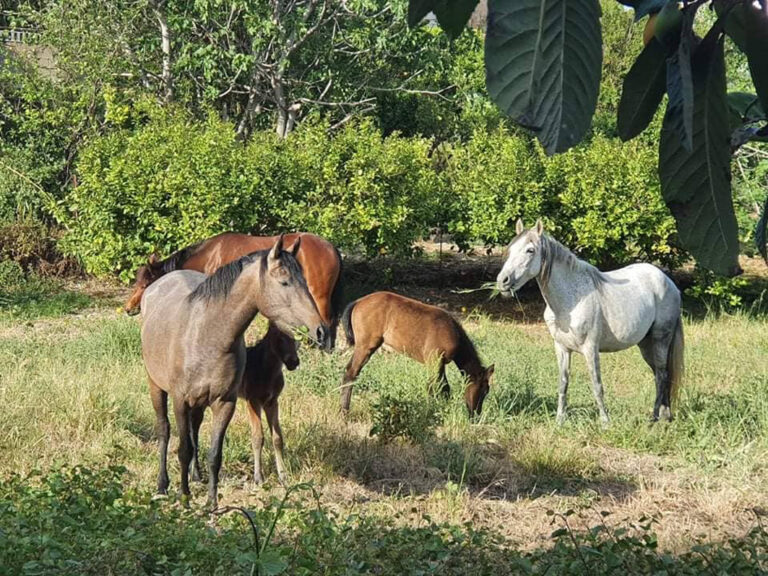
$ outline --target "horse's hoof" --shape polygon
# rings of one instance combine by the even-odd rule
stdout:
[[[192,482],[202,482],[202,477],[199,471],[193,471],[190,473],[189,480]]]
[[[158,492],[152,496],[151,500],[153,501],[166,500],[168,499],[167,490],[161,490],[163,491],[158,490]]]
[[[288,478],[286,474],[278,474],[278,480],[280,484],[285,488],[288,484]]]
[[[188,509],[190,508],[190,495],[188,494],[181,494],[180,499],[180,503],[183,508]]]
[[[563,426],[566,420],[566,415],[564,414],[558,414],[556,418],[556,422],[557,426]]]
[[[253,479],[252,481],[255,486],[259,486],[264,483],[264,479],[262,475],[254,475]]]

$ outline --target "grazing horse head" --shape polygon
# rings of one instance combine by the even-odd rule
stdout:
[[[142,296],[147,287],[159,278],[163,274],[162,265],[157,255],[153,253],[149,258],[147,264],[141,266],[137,270],[132,292],[124,306],[124,311],[129,315],[134,315],[139,313]]]
[[[260,275],[262,299],[259,303],[259,311],[266,317],[276,323],[278,328],[288,331],[293,327],[306,326],[309,330],[309,336],[325,346],[329,344],[330,331],[319,314],[316,304],[309,291],[300,265],[296,259],[302,240],[298,237],[290,251],[283,251],[283,236],[281,235],[267,255],[264,273]]]
[[[300,361],[298,355],[298,342],[293,336],[282,331],[275,324],[270,323],[265,339],[269,342],[270,352],[280,359],[284,366],[290,371],[295,370],[299,365]]]
[[[542,246],[543,223],[539,219],[533,229],[525,230],[522,220],[518,219],[516,226],[516,236],[508,247],[506,260],[497,278],[497,286],[503,295],[510,295],[523,286],[527,282],[541,273],[544,260]]]
[[[481,414],[484,400],[489,391],[495,368],[494,364],[481,369],[479,373],[470,376],[470,382],[465,391],[465,401],[470,417]]]

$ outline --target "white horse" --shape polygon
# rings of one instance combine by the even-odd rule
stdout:
[[[656,398],[653,413],[654,421],[660,417],[671,420],[671,402],[682,379],[684,344],[682,325],[680,293],[670,279],[655,266],[648,264],[635,264],[610,272],[603,272],[578,258],[565,247],[543,232],[543,226],[540,219],[534,228],[525,231],[522,221],[517,220],[515,237],[509,246],[507,258],[496,282],[502,294],[509,295],[535,277],[546,303],[544,319],[554,340],[560,375],[557,421],[561,424],[565,420],[571,355],[574,350],[584,356],[592,380],[594,396],[603,422],[607,423],[609,418],[604,404],[599,352],[614,352],[638,345],[645,360],[654,372],[656,385]]]

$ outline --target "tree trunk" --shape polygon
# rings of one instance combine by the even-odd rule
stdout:
[[[171,45],[170,34],[164,9],[163,2],[154,2],[155,12],[159,24],[161,37],[162,63],[163,100],[167,103],[173,99],[173,86],[171,68]]]

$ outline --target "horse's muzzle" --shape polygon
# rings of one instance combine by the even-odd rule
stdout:
[[[500,292],[507,295],[511,294],[514,290],[514,277],[510,274],[506,274],[504,275],[500,274],[497,278],[497,286]]]

